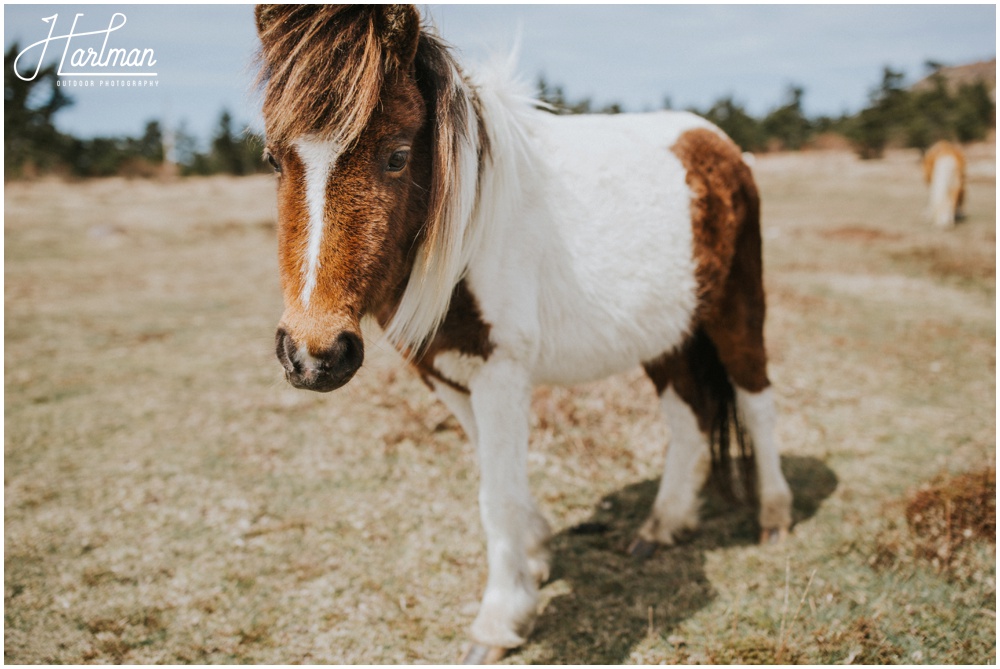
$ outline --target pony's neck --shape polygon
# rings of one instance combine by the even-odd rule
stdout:
[[[447,215],[430,224],[442,226],[431,241],[422,243],[416,252],[413,266],[401,296],[385,326],[386,336],[395,347],[409,356],[416,355],[434,335],[448,311],[452,293],[489,237],[510,218],[523,199],[524,184],[529,183],[533,172],[526,128],[526,116],[531,108],[530,98],[512,76],[498,69],[488,68],[463,78],[455,62],[450,60],[454,81],[454,102],[462,112],[445,119],[451,126],[435,131],[453,133],[455,148],[442,158],[452,161],[449,173],[454,180],[446,206]]]
[[[513,74],[513,62],[493,64],[472,73],[469,78],[470,86],[476,97],[480,126],[485,137],[481,142],[486,149],[479,181],[478,199],[472,226],[477,232],[476,242],[484,244],[484,238],[495,232],[511,232],[503,229],[523,204],[526,192],[537,180],[540,174],[535,151],[530,144],[529,129],[537,102],[530,94],[529,89]]]

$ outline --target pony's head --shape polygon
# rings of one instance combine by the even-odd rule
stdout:
[[[459,76],[444,47],[422,29],[416,9],[402,6],[297,6],[276,5],[256,7],[268,158],[278,174],[279,263],[285,308],[276,335],[276,353],[292,386],[321,391],[333,390],[350,380],[364,359],[360,320],[370,314],[387,325],[391,340],[406,349],[421,345],[443,318],[455,277],[436,277],[454,264],[451,223],[458,218],[453,192],[460,145],[469,141],[453,128],[464,128],[468,105],[458,104]],[[402,310],[428,312],[427,305],[406,306],[444,290],[448,295],[429,320],[400,315]]]

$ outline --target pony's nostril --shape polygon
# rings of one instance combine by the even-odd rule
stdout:
[[[297,373],[301,371],[300,365],[297,363],[295,354],[296,348],[294,343],[286,331],[282,328],[277,329],[275,343],[276,355],[283,368],[289,373]]]
[[[342,369],[354,371],[360,367],[363,361],[364,355],[364,349],[362,340],[356,335],[350,332],[343,332],[338,336],[336,347],[341,351],[340,356]]]
[[[337,377],[349,377],[362,365],[364,354],[363,341],[356,335],[350,332],[341,332],[331,346],[316,356],[322,361],[321,367],[325,372]]]

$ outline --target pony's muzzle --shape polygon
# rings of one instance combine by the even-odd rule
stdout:
[[[311,352],[297,344],[285,329],[279,328],[276,334],[276,356],[284,369],[286,378],[291,385],[297,388],[329,393],[347,383],[361,366],[364,358],[364,345],[360,337],[350,331],[343,331],[336,338],[333,344],[319,352]]]

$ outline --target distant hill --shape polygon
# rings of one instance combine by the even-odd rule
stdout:
[[[944,77],[949,94],[955,94],[960,86],[974,83],[982,80],[986,85],[995,104],[996,99],[996,58],[989,61],[983,61],[970,64],[955,66],[943,66],[930,75],[920,80],[912,86],[911,90],[918,92],[934,88],[934,79],[939,76]]]

